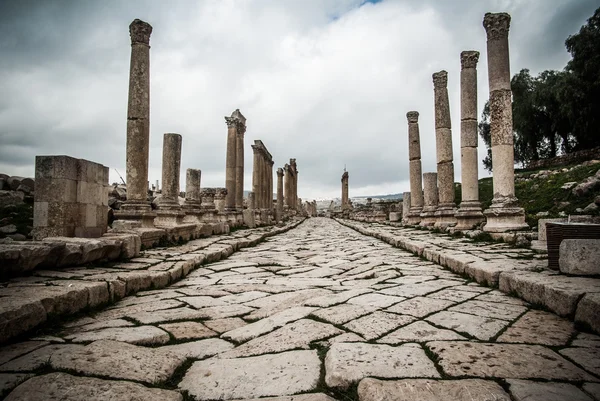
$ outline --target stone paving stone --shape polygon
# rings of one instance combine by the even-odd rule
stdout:
[[[107,328],[124,327],[130,327],[135,325],[131,322],[123,319],[111,319],[109,320],[95,321],[92,323],[78,326],[69,330],[65,331],[66,334],[79,333],[90,331],[98,330]]]
[[[0,348],[0,365],[1,365],[15,358],[37,349],[46,345],[48,345],[48,341],[27,341],[13,344]]]
[[[282,396],[311,391],[317,388],[320,372],[320,361],[315,350],[301,350],[277,354],[235,359],[211,359],[195,362],[188,370],[178,386],[181,390],[188,391],[191,396],[201,400],[215,400],[244,399],[269,396]]]
[[[160,347],[159,350],[168,351],[187,358],[200,359],[231,350],[234,346],[234,345],[224,340],[211,338],[212,339],[207,339]]]
[[[101,312],[97,313],[94,317],[99,320],[110,320],[130,316],[136,313],[146,313],[175,308],[185,305],[183,302],[172,299],[173,300],[162,300],[129,306],[120,307],[117,303],[114,308],[111,308]]]
[[[305,272],[290,275],[290,277],[304,277],[321,278],[333,276],[339,274],[343,272],[343,270],[326,267],[319,268],[315,268]]]
[[[297,306],[301,306],[306,301],[310,299],[330,294],[330,291],[323,289],[307,289],[305,290],[295,291],[277,294],[261,298],[244,304],[259,309],[251,313],[248,317],[251,319],[259,319],[270,316],[278,312]]]
[[[404,300],[406,298],[401,297],[385,295],[374,293],[366,294],[350,299],[347,303],[352,304],[366,306],[371,306],[379,308],[385,308]]]
[[[411,299],[401,302],[385,310],[396,313],[405,314],[417,317],[423,317],[446,308],[454,304],[456,302],[445,300],[426,297],[416,297]]]
[[[581,347],[600,348],[600,336],[594,334],[586,333],[579,333],[572,342],[571,345],[574,347]]]
[[[574,332],[573,323],[563,318],[561,318],[551,313],[535,310],[531,310],[524,315],[504,332],[497,340],[498,342],[539,344],[553,346],[565,346]]]
[[[323,307],[327,307],[341,303],[358,296],[373,291],[369,289],[355,289],[351,290],[342,291],[338,293],[315,298],[307,300],[303,305],[310,306]]]
[[[517,298],[504,294],[499,291],[496,290],[476,296],[475,300],[484,301],[495,303],[514,304],[514,305],[529,306],[529,304],[521,299]]]
[[[408,297],[421,296],[438,291],[444,288],[461,285],[460,281],[439,279],[437,280],[428,281],[420,283],[401,285],[380,291],[383,293],[396,296]]]
[[[312,315],[320,319],[322,319],[334,324],[343,324],[349,321],[361,317],[378,309],[376,307],[347,304],[341,304],[339,305],[314,311]]]
[[[294,307],[289,309],[282,311],[265,318],[239,328],[234,329],[223,334],[223,338],[229,339],[238,342],[243,342],[267,333],[272,331],[290,322],[301,319],[307,316],[317,308],[309,307]]]
[[[253,308],[243,305],[230,304],[223,306],[217,306],[202,308],[197,311],[201,313],[202,318],[209,319],[213,320],[246,315],[254,310]]]
[[[504,378],[560,380],[575,381],[596,381],[598,380],[549,349],[539,345],[501,344],[487,343],[434,341],[426,344],[429,349],[439,357],[438,363],[446,374],[451,376],[492,377]]]
[[[423,379],[388,380],[384,381],[370,378],[366,378],[361,381],[358,387],[358,393],[360,401],[475,401],[511,401],[510,397],[496,382],[477,379],[453,380],[438,381]]]
[[[581,390],[572,384],[560,383],[542,383],[524,380],[507,380],[510,392],[516,401],[595,401],[587,395]]]
[[[417,321],[401,328],[393,332],[378,340],[379,343],[394,344],[398,344],[408,342],[421,342],[441,340],[462,340],[466,338],[453,331],[437,328],[423,321]]]
[[[159,325],[160,328],[168,332],[177,340],[202,339],[211,337],[219,335],[218,334],[201,323],[197,322],[181,322],[165,324]]]
[[[116,381],[74,376],[64,373],[52,373],[30,379],[15,389],[5,400],[10,401],[74,401],[97,400],[126,401],[183,401],[182,395],[177,392],[154,388],[148,388],[142,385],[125,381]]]
[[[596,400],[600,400],[600,383],[585,383],[582,388]]]
[[[415,320],[415,318],[408,316],[402,316],[395,314],[378,311],[349,322],[343,325],[348,329],[359,334],[367,340],[375,339],[380,337],[384,334],[396,328],[407,324]]]
[[[339,335],[338,335],[322,341],[321,341],[315,343],[325,347],[329,347],[333,344],[343,342],[364,342],[365,340],[364,338],[354,333],[344,333]]]
[[[242,293],[229,295],[219,298],[222,301],[231,304],[236,304],[249,302],[269,295],[271,294],[265,292],[259,291],[249,291]]]
[[[225,358],[233,358],[273,353],[302,348],[307,349],[311,342],[334,336],[344,332],[328,324],[306,319],[302,319],[284,326],[270,333],[252,340],[239,346],[233,350],[219,356]]]
[[[336,401],[335,399],[325,394],[321,393],[311,393],[307,394],[300,394],[292,396],[276,397],[270,397],[241,400],[239,401],[301,401]]]
[[[170,339],[168,333],[154,326],[139,326],[135,327],[112,327],[70,335],[64,338],[75,343],[82,343],[91,342],[99,340],[114,340],[139,345],[155,345],[167,343]]]
[[[141,312],[129,314],[128,317],[136,320],[143,324],[153,324],[181,320],[188,320],[201,319],[206,317],[206,314],[202,311],[186,307],[182,307],[178,308],[151,312]]]
[[[30,374],[26,374],[20,373],[16,374],[4,373],[0,373],[0,397],[4,395],[21,383],[26,380],[33,376]]]
[[[215,298],[208,296],[191,296],[187,297],[182,297],[177,299],[186,303],[192,307],[198,309],[207,307],[227,305],[225,304],[227,303],[220,298]]]
[[[449,311],[454,311],[472,314],[484,317],[506,320],[514,320],[526,311],[527,311],[527,308],[519,305],[496,303],[473,300],[468,301],[450,308]]]
[[[600,376],[600,349],[596,348],[566,348],[559,351],[562,355],[566,356],[572,360],[575,361],[581,366],[588,371],[596,375]]]
[[[66,346],[54,352],[50,359],[50,363],[54,369],[67,369],[79,372],[85,375],[92,375],[137,381],[152,384],[163,382],[168,379],[185,359],[179,355],[158,349],[148,348],[110,340],[100,340],[84,347],[74,346]]]
[[[428,298],[433,299],[439,299],[444,300],[451,301],[455,303],[462,302],[480,295],[471,291],[467,291],[457,290],[453,288],[448,288],[450,289],[445,289],[434,293],[429,295]]]
[[[84,345],[75,345],[69,344],[67,345],[50,345],[42,347],[10,361],[0,366],[0,371],[6,372],[10,371],[19,372],[28,372],[36,370],[47,364],[54,352],[64,349],[83,349]]]
[[[221,319],[209,320],[203,322],[205,326],[216,332],[220,333],[224,333],[247,325],[245,321],[240,318],[236,317],[226,318]]]
[[[439,378],[439,374],[431,360],[425,354],[422,348],[416,344],[406,344],[396,347],[385,345],[358,343],[336,343],[331,346],[325,359],[325,380],[327,385],[331,387],[347,388],[353,383],[359,382],[363,378],[370,376],[385,378],[426,377]]]
[[[478,339],[483,340],[488,340],[498,334],[502,329],[508,325],[507,321],[457,312],[443,311],[426,318],[426,320],[433,324],[454,330],[460,333],[465,333]]]

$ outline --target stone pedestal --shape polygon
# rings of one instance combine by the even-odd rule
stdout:
[[[118,211],[113,212],[116,220],[113,228],[129,229],[142,227],[151,228],[156,214],[152,212],[149,200],[147,199],[148,191],[149,126],[149,61],[149,43],[152,27],[146,22],[136,19],[129,26],[131,41],[131,53],[127,121],[126,168],[127,192],[127,199]]]
[[[514,157],[513,128],[509,57],[508,35],[511,17],[507,13],[486,13],[483,23],[487,36],[488,73],[490,96],[490,115],[493,179],[493,189],[494,195],[490,208],[483,212],[487,220],[483,231],[494,232],[502,232],[529,229],[526,223],[524,210],[519,205],[515,195],[514,176]]]
[[[436,218],[435,227],[442,228],[448,227],[456,224],[455,211],[456,213],[455,200],[454,175],[452,140],[451,121],[447,87],[447,71],[441,71],[433,74],[435,114],[436,147],[438,182],[439,203],[435,215]]]
[[[408,127],[409,151],[409,165],[411,196],[411,206],[408,214],[406,218],[406,224],[411,225],[415,225],[420,223],[420,216],[423,206],[422,179],[420,140],[418,121],[419,113],[416,111],[411,111],[407,113]]]
[[[183,212],[178,200],[179,194],[180,163],[181,157],[181,149],[182,139],[181,135],[173,133],[164,134],[163,143],[162,178],[163,186],[162,195],[157,200],[157,216],[154,222],[156,227],[170,227],[182,224],[186,212]]]
[[[439,198],[438,197],[438,192],[437,181],[438,177],[437,173],[430,172],[423,174],[424,192],[424,206],[420,215],[421,219],[420,225],[424,227],[433,226],[436,222],[436,218],[435,214],[437,210]]]
[[[204,188],[200,191],[200,195],[202,200],[201,209],[203,213],[202,217],[202,221],[212,223],[217,222],[217,210],[215,206],[215,200],[214,202],[216,192],[217,192],[215,188]]]
[[[476,67],[479,57],[479,51],[462,51],[461,56],[461,166],[462,188],[462,200],[459,208],[455,215],[457,221],[456,230],[469,230],[483,222],[484,218],[479,200],[477,147],[478,143],[477,132],[477,72]]]

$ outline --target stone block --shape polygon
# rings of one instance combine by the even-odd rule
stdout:
[[[553,218],[551,219],[539,219],[538,222],[538,240],[541,241],[547,241],[546,231],[547,223],[558,223],[560,222],[565,223],[569,220],[566,218]]]
[[[402,217],[402,213],[396,212],[390,212],[389,217],[389,221],[392,222],[396,222],[400,221]]]
[[[600,239],[566,239],[561,242],[559,252],[559,268],[562,273],[577,275],[600,275]]]

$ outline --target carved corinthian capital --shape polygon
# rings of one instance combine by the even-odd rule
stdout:
[[[131,45],[139,43],[140,44],[149,45],[150,36],[152,32],[152,26],[144,21],[136,19],[130,24],[129,28],[131,40]]]
[[[476,68],[480,54],[478,51],[465,51],[461,52],[461,67],[462,69],[471,68]]]
[[[419,114],[417,111],[410,111],[406,114],[409,123],[416,123],[418,122]]]
[[[488,40],[495,40],[507,38],[509,30],[511,18],[508,13],[486,13],[484,17],[483,24],[486,31]]]
[[[433,78],[434,88],[442,89],[447,87],[447,72],[444,70],[441,71],[433,74],[432,76]]]

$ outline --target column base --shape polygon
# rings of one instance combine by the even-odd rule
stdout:
[[[421,220],[419,224],[420,226],[425,227],[433,226],[434,225],[436,221],[435,212],[437,211],[437,207],[435,206],[425,206],[422,210],[421,215],[420,213]]]
[[[454,228],[457,230],[468,230],[472,229],[476,226],[485,221],[485,217],[482,212],[481,205],[480,201],[463,201],[455,215],[457,220],[457,224]]]
[[[193,209],[185,206],[183,207],[185,215],[183,218],[183,223],[186,224],[201,224],[203,223],[202,219],[203,215],[202,211],[198,208]]]
[[[455,216],[456,212],[456,209],[453,204],[440,204],[437,209],[435,213],[435,217],[436,221],[435,222],[434,227],[444,229],[456,225],[457,221]]]
[[[161,209],[157,209],[156,216],[154,223],[156,227],[165,228],[175,227],[183,224],[183,220],[185,216],[185,212],[180,209],[162,209],[161,205]]]
[[[154,220],[157,215],[152,209],[149,202],[137,203],[128,203],[126,202],[121,205],[121,209],[114,211],[115,220],[112,225],[113,229],[122,230],[127,230],[139,228],[154,228]]]
[[[409,225],[417,225],[420,223],[421,219],[420,215],[422,211],[423,207],[411,207],[407,216],[406,217],[406,224]]]
[[[528,230],[530,228],[525,221],[525,213],[523,208],[517,207],[496,207],[493,205],[488,209],[483,212],[483,213],[487,220],[483,230],[487,232],[498,232],[496,233],[511,231],[517,231]]]

